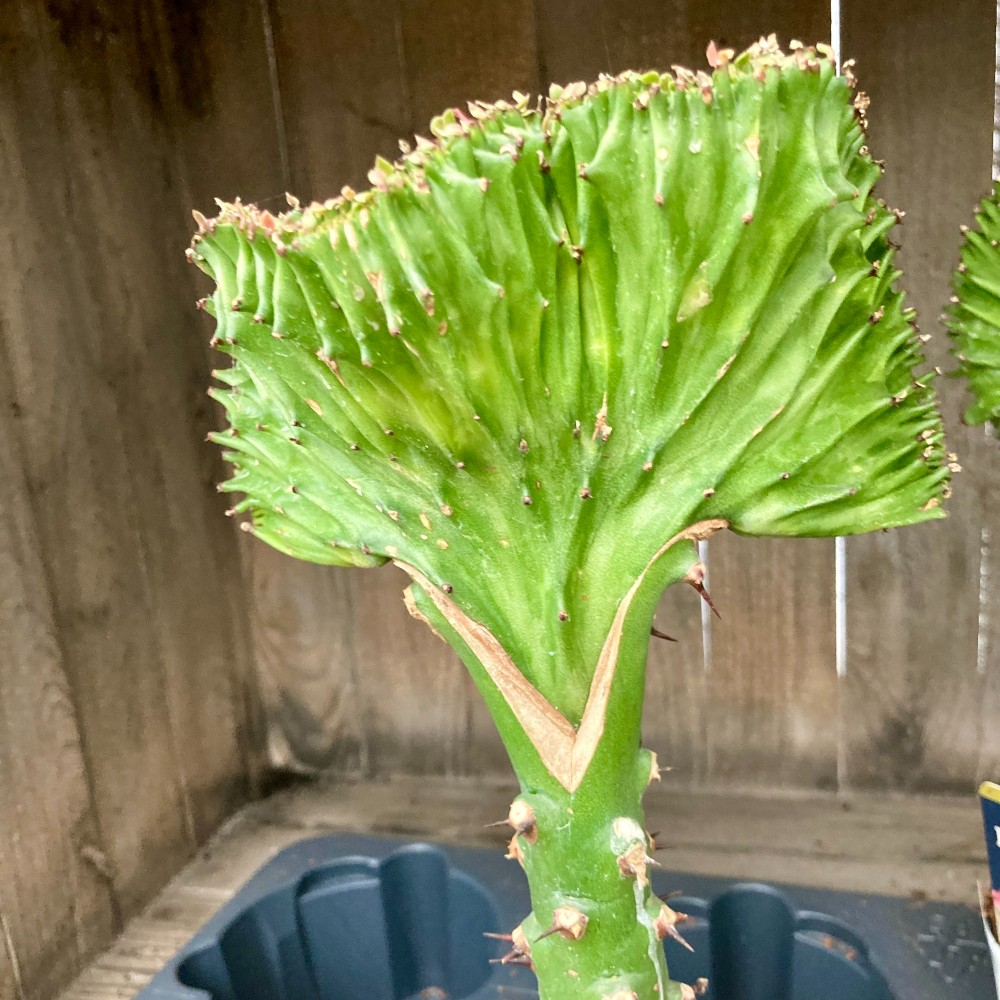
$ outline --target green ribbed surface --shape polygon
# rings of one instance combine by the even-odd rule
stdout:
[[[953,279],[954,298],[946,311],[946,321],[955,344],[953,352],[959,360],[957,374],[967,379],[974,400],[965,413],[966,422],[977,425],[990,420],[995,426],[1000,415],[1000,248],[1000,184],[996,184],[991,195],[984,198],[976,215],[976,228],[967,232],[961,253],[961,264]]]
[[[251,206],[223,204],[217,220],[202,220],[190,256],[218,285],[206,307],[219,322],[214,343],[233,363],[216,374],[232,428],[216,436],[236,470],[224,489],[243,495],[234,512],[250,512],[247,529],[286,553],[322,564],[376,566],[391,558],[413,567],[493,635],[540,694],[575,727],[583,714],[597,660],[620,603],[664,542],[697,522],[723,518],[741,534],[783,536],[849,534],[939,517],[949,475],[930,376],[924,375],[910,316],[893,286],[892,213],[871,195],[879,170],[868,155],[852,92],[826,52],[800,48],[788,57],[764,41],[712,73],[636,74],[555,89],[537,109],[524,98],[447,113],[394,165],[380,160],[370,175],[374,188],[275,216]],[[667,980],[648,886],[622,868],[622,851],[643,847],[641,793],[651,768],[639,734],[649,627],[662,586],[683,579],[697,555],[688,543],[671,549],[648,573],[624,622],[605,722],[581,782],[572,792],[548,769],[501,689],[434,600],[415,584],[412,603],[461,654],[489,705],[537,819],[537,839],[514,838],[531,884],[534,911],[522,926],[533,940],[568,905],[590,919],[581,941],[551,935],[531,946],[544,998],[676,1000],[682,988]]]
[[[619,599],[663,540],[696,520],[723,516],[741,534],[844,535],[935,517],[947,476],[929,376],[912,376],[920,360],[900,295],[893,291],[892,213],[870,195],[880,171],[867,155],[850,88],[828,59],[802,49],[792,58],[760,46],[709,76],[636,75],[555,90],[540,112],[520,102],[445,114],[432,125],[436,140],[372,171],[375,190],[274,216],[251,207],[227,204],[195,242],[195,259],[219,285],[208,307],[218,319],[217,346],[234,360],[219,376],[233,430],[218,437],[237,471],[225,488],[247,495],[236,509],[253,513],[253,533],[287,553],[316,562],[373,566],[392,554],[417,567],[501,638],[536,685],[546,685],[552,659],[590,665]],[[597,427],[606,397],[606,441]],[[583,682],[566,710],[579,710]]]

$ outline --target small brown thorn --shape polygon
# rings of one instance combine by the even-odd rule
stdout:
[[[511,839],[508,846],[508,851],[504,858],[510,860],[515,860],[523,866],[523,851],[520,844],[518,835],[516,833]]]
[[[558,934],[568,940],[580,940],[585,934],[589,920],[586,914],[571,906],[559,906],[553,910],[553,924],[536,939],[535,943],[554,934]]]
[[[700,561],[693,564],[683,580],[693,587],[707,604],[715,616],[721,621],[721,616],[714,604],[709,593],[704,585],[705,571],[705,567]]]
[[[690,944],[680,933],[675,927],[671,927],[667,930],[666,934],[681,945],[687,950],[692,953],[696,951]]]
[[[536,815],[531,805],[519,798],[512,801],[506,823],[515,831],[515,840],[519,835],[524,835],[529,844],[536,843],[538,834]]]
[[[513,935],[510,933],[483,932],[483,936],[492,939],[508,942],[513,942]]]
[[[533,969],[533,964],[530,958],[516,949],[512,949],[508,952],[499,958],[490,959],[490,964],[510,965],[523,966]]]
[[[650,631],[652,636],[666,641],[677,642],[677,639],[663,632],[654,626],[652,626]]]

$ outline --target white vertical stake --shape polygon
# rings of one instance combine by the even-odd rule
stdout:
[[[703,670],[706,675],[711,672],[712,664],[712,613],[706,601],[702,600],[700,604],[703,651]],[[708,561],[708,541],[703,539],[697,543],[699,560],[705,565],[704,585],[706,589],[710,588]]]
[[[843,537],[836,537],[835,542],[835,653],[836,674],[840,678],[845,677],[847,672],[847,567],[846,542]],[[830,0],[830,33],[836,68],[839,74],[841,66],[841,9],[840,0]]]
[[[991,628],[989,601],[991,588],[990,553],[992,542],[990,526],[982,525],[981,532],[978,607],[977,673],[986,674]],[[1000,0],[998,0],[995,21],[994,105],[992,145],[992,178],[994,182],[1000,179]],[[992,424],[988,420],[983,428],[987,438],[995,437]]]
[[[993,137],[992,149],[993,153],[992,166],[992,177],[994,181],[1000,179],[1000,0],[998,0],[995,27],[995,47],[994,104]]]

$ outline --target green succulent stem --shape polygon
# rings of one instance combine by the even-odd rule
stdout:
[[[529,878],[534,911],[513,933],[514,957],[534,965],[546,1000],[673,1000],[693,992],[666,979],[659,936],[670,931],[670,914],[649,892],[641,797],[656,760],[639,742],[645,661],[654,607],[664,587],[682,581],[702,586],[694,543],[723,528],[751,536],[832,536],[906,525],[940,517],[952,465],[911,315],[894,283],[893,212],[872,193],[880,172],[865,146],[864,101],[838,73],[829,49],[796,46],[786,55],[771,37],[739,55],[709,47],[710,72],[633,73],[555,88],[534,106],[526,96],[447,111],[393,163],[377,159],[369,189],[276,214],[236,201],[199,223],[188,258],[212,277],[216,288],[200,305],[216,319],[215,345],[232,363],[215,374],[230,427],[214,436],[235,472],[220,488],[239,495],[231,511],[255,537],[297,558],[334,566],[377,567],[392,561],[411,575],[407,605],[457,649],[490,708],[523,790],[511,811],[512,849]]]
[[[953,344],[953,352],[959,364],[954,374],[966,380],[972,399],[963,419],[972,425],[990,422],[995,431],[1000,423],[1000,182],[995,182],[991,193],[983,198],[976,213],[974,228],[962,227],[964,235],[960,263],[952,279],[953,295],[944,316]]]
[[[606,713],[609,721],[578,787],[571,792],[555,780],[484,665],[429,596],[417,587],[413,596],[417,610],[458,651],[489,706],[522,788],[511,809],[512,834],[509,857],[524,867],[531,894],[532,912],[522,921],[509,956],[515,961],[530,961],[537,972],[542,1000],[601,1000],[608,997],[681,998],[681,985],[670,981],[661,943],[666,930],[663,903],[651,892],[649,874],[654,844],[645,827],[641,798],[651,781],[660,779],[656,753],[642,747],[640,730],[650,629],[658,599],[665,586],[683,581],[697,562],[697,552],[686,538],[663,553],[628,600]],[[559,928],[555,915],[568,912],[582,915],[578,925]],[[608,607],[606,618],[612,620],[616,607]]]

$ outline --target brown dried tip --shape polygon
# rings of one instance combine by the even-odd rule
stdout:
[[[568,940],[580,940],[585,934],[589,920],[587,915],[571,906],[559,906],[553,912],[553,924],[534,941],[537,942],[554,934],[558,934]]]
[[[651,864],[659,865],[656,861],[648,856],[646,843],[637,842],[617,858],[619,870],[623,877],[634,877],[640,886],[646,886],[649,881],[647,867]]]
[[[693,953],[694,949],[682,936],[677,929],[677,924],[682,923],[688,919],[687,915],[675,911],[663,903],[659,914],[654,921],[654,928],[660,941],[668,936],[674,939],[685,948]]]
[[[658,756],[655,751],[649,751],[650,757],[650,771],[649,778],[647,783],[650,784],[654,781],[661,781],[661,770],[658,759]],[[655,850],[652,836],[650,836],[650,849]],[[671,769],[667,768],[668,772]]]
[[[713,39],[709,44],[706,51],[706,57],[709,65],[714,69],[725,65],[732,59],[735,54],[734,49],[718,49]]]
[[[493,934],[486,934],[485,936],[511,942],[512,947],[506,954],[499,958],[490,960],[491,964],[512,965],[520,965],[533,968],[530,957],[531,951],[531,946],[521,926],[517,925],[509,935]]]
[[[504,858],[510,860],[515,860],[523,866],[523,852],[521,848],[518,835],[516,833],[511,839],[508,845],[508,850]]]
[[[710,595],[704,585],[705,572],[706,572],[704,564],[699,561],[692,565],[683,580],[693,587],[707,604],[713,613],[721,620],[721,616],[715,606]]]
[[[538,834],[536,815],[531,805],[521,799],[516,799],[512,802],[508,815],[507,823],[515,832],[515,837],[523,835],[530,844],[536,843]]]

